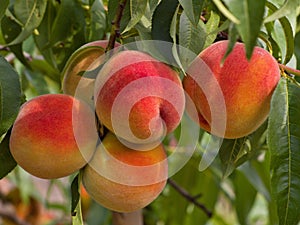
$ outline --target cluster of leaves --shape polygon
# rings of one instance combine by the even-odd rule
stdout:
[[[208,145],[211,135],[202,132],[193,158],[172,178],[189,192],[196,195],[201,194],[200,202],[213,212],[213,217],[209,219],[203,211],[179,196],[175,190],[168,186],[162,195],[144,211],[146,224],[157,224],[160,220],[165,224],[179,225],[198,224],[206,224],[208,220],[213,224],[232,224],[234,220],[242,224],[250,224],[255,218],[251,213],[262,201],[267,215],[262,215],[269,224],[290,225],[297,224],[300,220],[300,156],[300,125],[299,121],[300,111],[300,88],[296,85],[297,78],[293,79],[287,74],[281,80],[273,96],[270,115],[268,121],[254,133],[246,137],[234,140],[223,140],[220,149],[214,149],[213,143]],[[10,129],[22,103],[32,97],[43,94],[61,92],[61,72],[70,55],[79,47],[89,41],[108,39],[119,4],[119,0],[1,0],[0,11],[0,85],[0,115],[0,178],[4,177],[15,168],[16,164],[9,152],[9,141]],[[259,45],[268,49],[281,64],[289,64],[292,68],[300,67],[300,32],[299,0],[160,0],[127,0],[121,20],[118,41],[124,44],[141,40],[158,40],[180,45],[197,54],[217,40],[230,39],[228,53],[238,39],[245,43],[248,57],[250,57],[254,46]],[[148,51],[155,56],[157,50],[162,55],[171,54],[176,63],[184,67],[186,58],[176,48],[172,48],[172,52],[166,52],[149,46]],[[199,171],[199,162],[208,151],[219,151],[218,158],[204,171]],[[234,210],[231,219],[221,210],[222,204],[229,204]],[[75,181],[73,190],[78,188]],[[110,217],[105,212],[102,217]]]

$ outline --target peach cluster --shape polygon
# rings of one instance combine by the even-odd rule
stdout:
[[[62,73],[62,86],[63,94],[49,94],[38,96],[23,104],[13,126],[10,139],[10,150],[17,163],[31,174],[41,178],[51,179],[63,177],[81,171],[82,182],[88,194],[96,201],[108,209],[121,212],[130,212],[143,208],[154,200],[164,189],[168,175],[167,155],[162,142],[166,135],[172,132],[180,123],[185,109],[200,127],[213,134],[225,138],[238,138],[254,132],[266,119],[269,113],[272,94],[280,78],[280,72],[276,61],[269,52],[259,47],[255,47],[250,61],[246,57],[244,44],[236,43],[231,53],[223,60],[229,41],[217,42],[201,52],[190,65],[182,81],[178,72],[166,64],[141,51],[122,49],[120,44],[110,53],[106,54],[105,49],[108,43],[102,40],[86,44],[80,48],[71,56]],[[109,130],[100,137],[98,123]],[[96,70],[96,77],[85,75]]]

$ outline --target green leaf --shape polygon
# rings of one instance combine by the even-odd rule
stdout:
[[[22,30],[14,40],[7,44],[9,45],[13,45],[18,44],[22,42],[31,35],[34,30],[35,29],[39,26],[43,18],[46,9],[47,1],[48,0],[15,0],[14,7],[14,12],[18,20],[22,25]]]
[[[130,0],[130,2],[126,3],[130,5],[130,12],[131,18],[127,25],[127,26],[122,33],[124,33],[132,29],[140,20],[144,14],[146,10],[147,4],[147,0]]]
[[[0,10],[0,21],[4,15],[7,8],[9,4],[9,0],[3,0],[1,1]]]
[[[71,184],[71,210],[72,216],[75,212],[76,214],[75,210],[80,200],[79,185],[80,187],[79,178],[79,174],[75,176]]]
[[[0,144],[0,179],[2,179],[4,177],[15,168],[17,164],[12,155],[9,148],[10,130],[9,130]]]
[[[53,45],[65,41],[70,38],[75,36],[76,34],[81,33],[82,39],[84,39],[84,29],[85,25],[84,10],[81,6],[79,2],[80,1],[61,1],[55,20],[53,22],[52,26],[50,43]]]
[[[244,153],[245,146],[247,138],[245,137],[241,137],[243,138],[235,139],[224,139],[220,148],[219,152],[219,156],[221,160],[222,165],[223,177],[225,178],[227,177],[235,170],[237,161]]]
[[[289,62],[292,57],[294,53],[294,40],[293,29],[289,21],[286,17],[283,17],[279,19],[279,21],[282,29],[281,31],[276,20],[275,23],[266,23],[266,26],[270,35],[275,41],[278,45],[281,51],[282,55],[283,59],[284,57],[283,63],[286,64]],[[272,11],[276,11],[277,7],[271,3],[267,1],[267,7]]]
[[[216,13],[212,11],[210,12],[210,16],[206,24],[205,25],[206,32],[207,34],[205,43],[203,48],[205,48],[211,45],[215,40],[217,36],[217,32],[213,32],[215,31],[219,28],[220,18],[220,16]]]
[[[227,18],[231,21],[236,24],[239,24],[240,23],[239,19],[235,17],[236,16],[232,14],[226,7],[222,2],[221,0],[213,0],[214,3],[220,12]]]
[[[73,180],[71,186],[71,206],[72,224],[75,225],[84,225],[81,208],[81,202],[79,189],[81,181],[80,174],[78,174]]]
[[[21,89],[18,75],[11,65],[0,55],[0,98],[1,96],[0,103],[0,136],[7,132],[12,125],[18,113],[21,103]]]
[[[263,20],[266,0],[259,0],[261,1],[253,0],[225,0],[225,2],[233,14],[239,19],[240,23],[236,25],[236,26],[243,41],[245,41],[247,58],[251,57],[253,49],[256,44],[256,41],[260,31]]]
[[[197,25],[199,21],[202,9],[204,2],[205,1],[193,0],[179,0],[179,1],[183,8],[185,13],[189,19],[192,24],[196,26],[198,26]]]
[[[88,40],[89,42],[103,39],[105,34],[106,34],[107,23],[106,19],[106,11],[104,8],[102,1],[94,1],[93,5],[91,6],[90,15],[91,19],[90,24],[90,29],[89,36]]]
[[[1,21],[1,28],[4,39],[6,43],[9,43],[13,41],[18,35],[21,31],[22,28],[21,28],[19,24],[18,24],[12,19],[10,17],[4,16]],[[26,59],[23,53],[22,44],[21,42],[20,44],[12,45],[11,44],[10,49],[15,55],[24,65],[28,66],[28,64]]]
[[[159,40],[168,42],[172,42],[172,39],[170,35],[170,28],[173,18],[174,14],[176,11],[178,5],[178,1],[176,0],[162,0],[158,6],[156,8],[153,14],[152,21],[152,28],[151,32],[153,41],[154,40]]]
[[[47,62],[55,68],[57,67],[57,64],[54,58],[53,50],[52,49],[50,44],[51,34],[51,33],[53,22],[56,16],[56,9],[52,3],[53,2],[49,1],[46,10],[44,17],[40,25],[37,29],[38,31],[38,35],[34,35],[34,39],[36,46],[43,56]]]
[[[270,178],[269,170],[267,170],[266,165],[265,167],[264,162],[259,162],[256,160],[250,160],[252,161],[248,161],[239,167],[237,170],[244,174],[244,175],[257,191],[264,196],[266,200],[270,202],[271,200],[271,189],[269,184]]]
[[[267,17],[266,17],[264,21],[265,23],[273,21],[279,19],[283,17],[289,16],[291,14],[295,14],[295,12],[300,4],[300,0],[286,0],[283,6]]]
[[[249,213],[253,206],[257,194],[257,190],[255,189],[253,185],[247,178],[244,173],[243,173],[238,170],[236,170],[232,175],[232,180],[231,178],[234,187],[235,199],[234,204],[235,202],[235,208],[237,215],[239,221],[241,225],[246,225],[250,222],[248,222],[248,217]]]
[[[197,55],[198,55],[203,48],[206,40],[206,32],[203,27],[200,24],[202,21],[195,25],[191,22],[187,15],[185,11],[181,14],[180,18],[179,29],[179,45],[184,47],[192,51]]]
[[[177,17],[176,19],[179,4],[177,0],[162,0],[156,8],[153,14],[152,21],[152,26],[151,35],[153,40],[158,40],[162,41],[176,44],[176,41],[174,41],[176,38],[176,31]],[[165,45],[165,49],[163,44],[159,43],[158,49],[161,54],[168,60],[169,64],[172,64],[177,61],[174,58],[172,50],[169,45]],[[176,58],[177,54],[175,54]]]
[[[271,182],[273,195],[276,201],[280,225],[297,225],[300,220],[300,208],[298,207],[300,204],[300,153],[299,155],[300,147],[300,106],[300,88],[285,79],[281,79],[274,93],[271,103],[271,109],[269,117],[268,139],[268,143],[271,154],[271,160],[270,164],[272,177]]]

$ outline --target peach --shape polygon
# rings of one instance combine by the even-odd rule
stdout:
[[[95,123],[95,118],[94,113],[88,104],[71,96],[62,94],[45,94],[34,98],[23,104],[13,126],[10,139],[10,150],[17,163],[26,171],[35,176],[42,178],[51,179],[63,177],[72,174],[87,164],[96,148],[96,143],[98,139]]]
[[[100,66],[103,62],[105,58],[105,50],[108,44],[108,40],[100,40],[96,41],[90,42],[82,46],[77,50],[73,53],[67,62],[62,72],[62,87],[63,93],[78,97],[91,104],[93,104],[93,88],[95,79],[87,77],[86,74],[83,74],[84,71],[91,71],[95,69]],[[120,43],[115,43],[115,51],[121,46]]]
[[[194,62],[190,66],[187,71],[187,75],[183,80],[183,87],[192,100],[198,112],[198,118],[193,117],[201,126],[205,130],[219,136],[232,139],[245,136],[253,132],[265,121],[268,116],[272,94],[280,78],[280,71],[276,61],[269,52],[262,48],[258,47],[254,48],[251,59],[247,60],[245,52],[245,47],[243,43],[236,43],[232,51],[222,64],[222,60],[227,49],[228,41],[218,41],[201,52]],[[218,121],[213,121],[212,116],[215,115],[214,120],[224,121],[225,127],[224,132],[216,127],[212,131],[212,123],[218,124]],[[221,105],[223,99],[226,107],[223,114],[219,113],[216,106]],[[221,96],[216,94],[218,89],[221,89]],[[215,78],[216,82],[212,82]]]
[[[168,166],[166,158],[166,153],[162,144],[153,149],[148,151],[139,151],[128,148],[120,142],[115,135],[110,132],[104,138],[102,144],[99,145],[90,163],[83,169],[82,176],[82,181],[86,190],[94,200],[108,209],[119,212],[133,212],[146,206],[157,198],[164,188],[166,183]]]
[[[177,72],[167,65],[157,60],[145,53],[133,50],[126,50],[118,53],[108,60],[99,73],[95,82],[95,93],[94,91],[96,112],[99,119],[108,129],[124,140],[124,142],[135,143],[139,148],[141,145],[151,148],[155,147],[153,143],[158,144],[164,136],[174,130],[179,124],[184,110],[185,102],[184,94],[180,78]]]

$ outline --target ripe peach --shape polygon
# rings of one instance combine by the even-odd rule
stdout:
[[[154,143],[159,143],[166,133],[173,131],[179,125],[184,109],[184,94],[180,78],[177,72],[167,65],[157,60],[145,53],[133,50],[127,50],[116,54],[103,66],[98,75],[95,82],[95,93],[94,91],[96,112],[101,122],[111,131],[128,142],[143,145]],[[154,148],[153,144],[150,148]]]
[[[62,75],[63,80],[62,83],[62,87],[63,93],[78,97],[78,98],[82,99],[91,104],[93,104],[93,93],[94,79],[86,77],[86,74],[83,74],[84,71],[91,71],[95,69],[102,64],[105,58],[104,56],[105,52],[108,42],[108,40],[100,40],[96,41],[90,42],[82,46],[72,54],[65,66],[63,70]],[[119,43],[115,43],[115,47],[116,49],[121,46]]]
[[[97,132],[95,125],[94,113],[88,105],[84,102],[67,95],[61,94],[46,94],[34,98],[23,104],[13,126],[10,139],[10,150],[15,160],[24,170],[37,177],[50,179],[63,177],[71,174],[83,167],[91,157],[96,147],[96,143],[98,139]]]
[[[162,145],[157,146],[156,148],[148,151],[139,151],[128,148],[119,141],[115,135],[110,132],[104,137],[102,145],[99,145],[90,163],[83,169],[82,176],[82,181],[84,186],[91,197],[100,204],[109,209],[120,212],[132,212],[142,208],[151,203],[161,192],[166,184],[167,174],[167,165],[166,154]]]
[[[264,49],[259,47],[255,47],[250,61],[247,60],[245,53],[245,48],[243,43],[236,43],[233,50],[224,61],[223,66],[221,63],[227,49],[228,41],[220,41],[213,44],[200,53],[196,59],[187,70],[187,76],[184,77],[183,84],[185,90],[194,102],[198,112],[197,122],[199,122],[200,126],[207,131],[212,132],[212,115],[219,112],[213,112],[212,108],[220,103],[222,97],[224,98],[226,107],[224,115],[217,115],[217,119],[223,116],[226,123],[225,134],[215,129],[213,134],[227,138],[237,138],[248,135],[256,130],[267,118],[270,108],[270,102],[272,94],[280,78],[280,71],[276,61],[269,52]],[[216,96],[216,90],[220,88],[223,96]],[[213,83],[213,77],[217,82]]]

